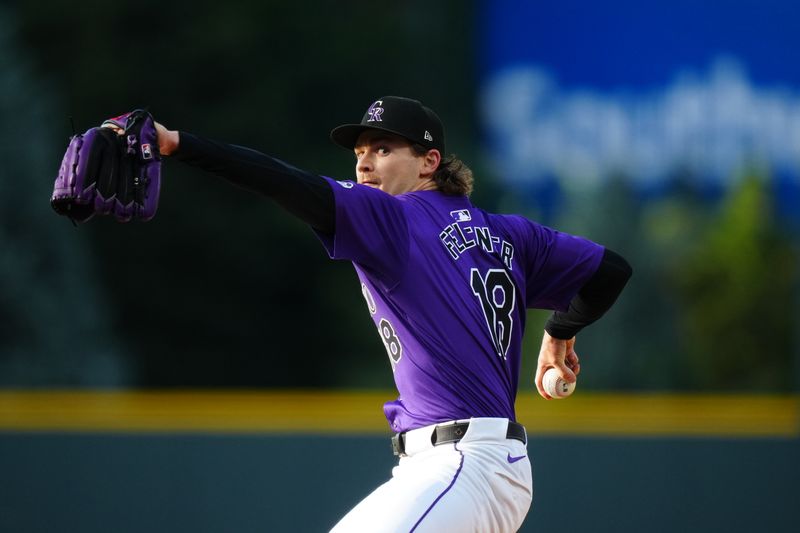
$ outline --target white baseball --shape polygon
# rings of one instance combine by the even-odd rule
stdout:
[[[545,373],[543,377],[543,388],[552,398],[557,399],[565,398],[571,395],[575,389],[576,384],[567,382],[561,378],[558,372],[555,368],[549,368]]]

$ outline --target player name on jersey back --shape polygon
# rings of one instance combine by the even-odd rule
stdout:
[[[458,221],[448,225],[440,232],[439,237],[453,259],[457,260],[465,251],[478,247],[488,253],[493,253],[499,249],[501,260],[509,270],[513,270],[512,263],[514,252],[514,246],[505,240],[493,235],[487,226],[467,226],[462,228]]]

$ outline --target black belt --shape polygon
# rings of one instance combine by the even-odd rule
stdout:
[[[431,436],[431,444],[434,446],[450,443],[459,442],[464,436],[469,426],[469,422],[458,423],[439,426],[437,425]],[[506,438],[513,439],[526,443],[526,432],[524,426],[518,423],[509,420]],[[405,456],[405,432],[394,435],[391,440],[394,455],[401,456]]]

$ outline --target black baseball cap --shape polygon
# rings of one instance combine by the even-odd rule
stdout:
[[[389,132],[430,149],[437,149],[444,157],[445,153],[444,129],[440,119],[431,109],[423,105],[419,101],[407,98],[394,96],[386,96],[377,100],[368,108],[359,124],[344,124],[333,129],[330,134],[331,140],[336,144],[349,150],[353,149],[360,134],[366,130],[377,130]]]

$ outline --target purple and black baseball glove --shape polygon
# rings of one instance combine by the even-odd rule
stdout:
[[[137,110],[104,121],[102,125],[72,136],[62,162],[51,199],[51,205],[58,214],[66,216],[76,222],[86,222],[95,215],[113,214],[118,221],[125,222],[134,219],[145,221],[151,219],[157,211],[160,189],[161,157],[158,148],[157,136],[152,115],[145,110]]]

